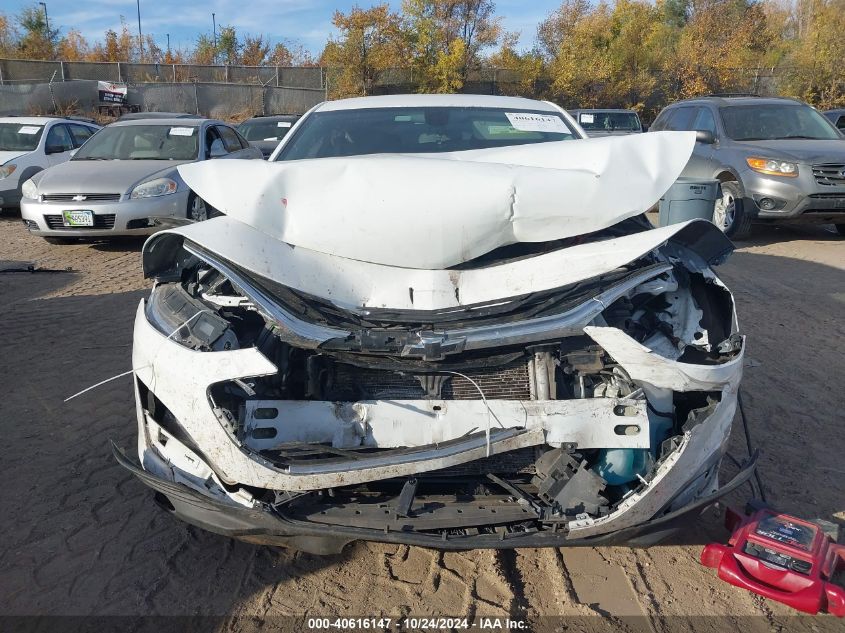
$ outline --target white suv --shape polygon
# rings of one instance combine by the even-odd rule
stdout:
[[[100,126],[92,122],[74,119],[51,117],[0,117],[0,209],[19,206],[21,198],[21,185],[35,174],[50,167],[67,161],[74,150],[80,147]]]

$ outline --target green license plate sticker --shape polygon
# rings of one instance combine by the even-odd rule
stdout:
[[[64,226],[72,227],[87,226],[94,226],[94,220],[93,211],[89,210],[67,210],[63,212],[63,222]]]

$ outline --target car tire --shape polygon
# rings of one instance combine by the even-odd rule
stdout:
[[[845,224],[834,224],[834,227],[837,233],[841,236],[845,237]]]
[[[198,222],[222,215],[222,214],[193,192],[191,192],[188,199],[186,217],[191,220]]]
[[[43,239],[48,243],[54,245],[67,245],[71,244],[75,241],[74,238],[54,237],[44,237]]]
[[[740,183],[733,181],[721,182],[722,196],[716,201],[712,221],[718,227],[731,239],[741,240],[748,237],[751,232],[752,218],[751,214],[746,212],[744,201],[744,194]]]

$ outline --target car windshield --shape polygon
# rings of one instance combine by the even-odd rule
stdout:
[[[198,127],[187,125],[148,125],[113,126],[104,128],[91,137],[78,151],[72,160],[195,160],[198,155]]]
[[[36,125],[17,123],[0,123],[0,151],[32,151],[36,148],[43,132],[44,127],[40,125]]]
[[[240,124],[237,129],[248,141],[273,141],[280,140],[285,136],[292,126],[293,122],[289,120],[285,121],[256,119],[246,121]]]
[[[825,140],[842,138],[829,121],[814,109],[808,106],[799,104],[773,104],[765,105],[731,106],[719,108],[727,136],[736,141],[775,140],[784,139],[806,139]]]
[[[550,111],[509,110],[489,108],[443,107],[397,107],[317,112],[309,115],[280,153],[276,160],[287,160],[385,153],[432,153],[468,150],[573,139],[578,137],[561,115]]]
[[[640,131],[641,127],[637,114],[632,112],[580,112],[577,120],[584,130],[589,131]]]

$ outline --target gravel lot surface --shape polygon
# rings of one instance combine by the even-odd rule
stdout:
[[[129,368],[132,321],[135,308],[149,287],[139,268],[140,240],[55,246],[27,234],[16,217],[0,217],[0,269],[35,267],[73,272],[0,272],[0,322],[4,344],[0,370],[0,432],[6,446],[0,467],[5,484],[0,490],[0,614],[116,614],[265,616],[282,615],[508,615],[537,624],[544,615],[610,615],[623,630],[630,615],[651,631],[792,630],[843,630],[833,617],[796,618],[790,609],[724,584],[697,562],[702,543],[726,537],[713,510],[682,539],[641,551],[623,547],[446,553],[402,546],[358,543],[341,554],[323,558],[232,541],[183,524],[154,506],[150,492],[113,462],[108,447],[109,438],[128,448],[134,445],[134,413],[129,378],[119,379],[66,404],[63,398]],[[743,393],[754,440],[763,450],[761,469],[772,502],[782,509],[810,518],[844,519],[845,389],[845,241],[822,228],[762,228],[718,271],[736,295],[742,327],[749,340]],[[580,619],[569,630],[599,630],[606,625],[596,617]],[[744,442],[737,422],[730,452],[744,456]],[[220,630],[244,631],[241,618],[215,624]],[[740,504],[748,495],[747,487],[731,499]],[[715,614],[725,618],[677,618]]]

